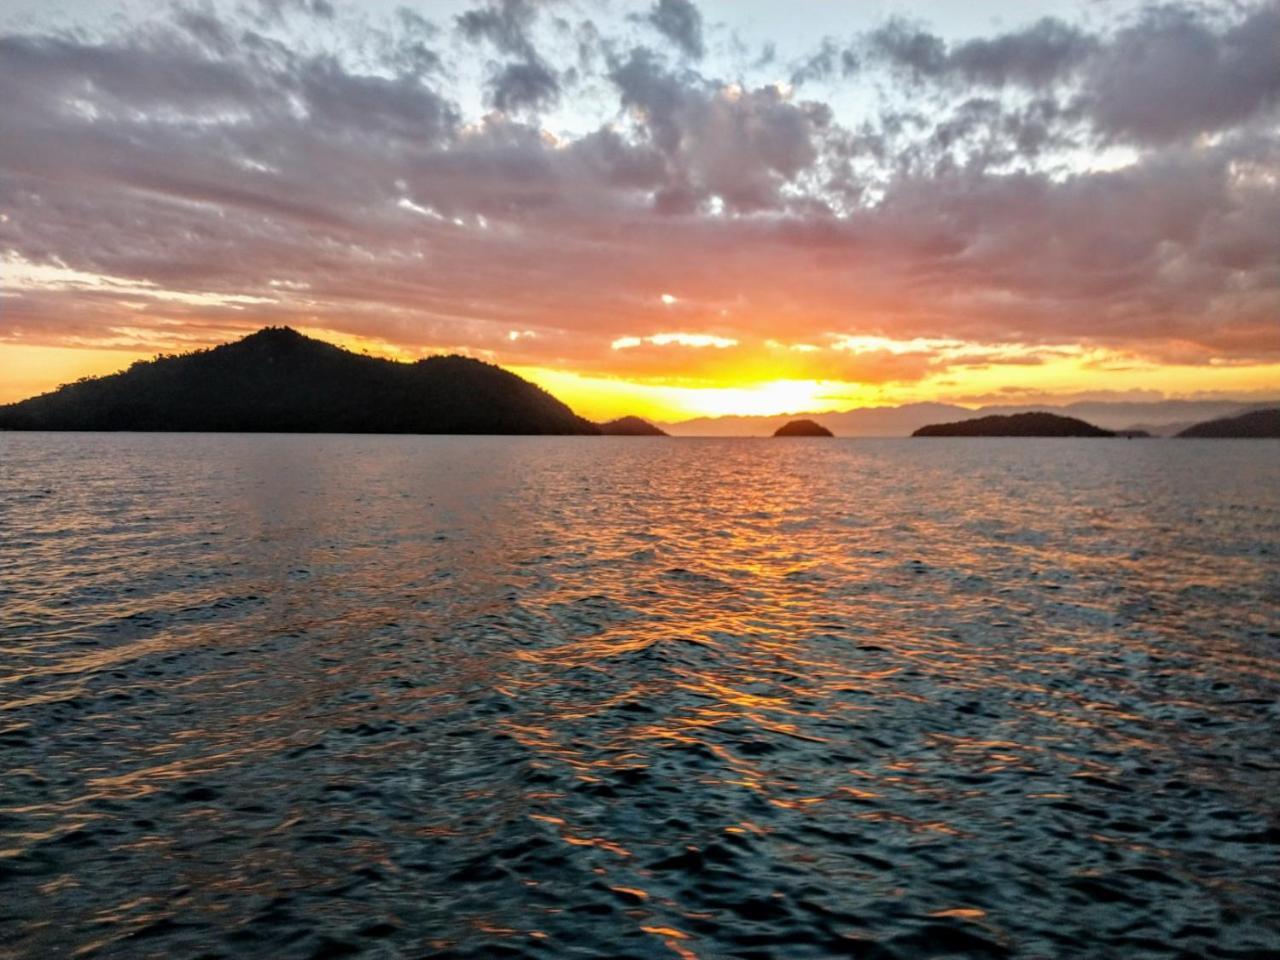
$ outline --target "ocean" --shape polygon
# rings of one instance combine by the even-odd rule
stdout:
[[[1280,442],[1168,440],[815,440],[83,434],[0,434],[0,957],[557,958],[1276,957],[1280,935]]]

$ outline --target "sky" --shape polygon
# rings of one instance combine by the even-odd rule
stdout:
[[[345,3],[340,0],[0,0],[0,403],[153,356],[218,344],[268,325],[287,325],[357,350],[406,360],[453,351],[501,364],[537,382],[588,417],[791,413],[918,401],[1050,403],[1056,398],[1272,398],[1280,394],[1280,2],[1151,3],[1115,0],[959,2],[509,0]]]

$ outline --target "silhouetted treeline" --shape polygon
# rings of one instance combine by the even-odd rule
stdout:
[[[137,363],[119,374],[76,382],[41,396],[0,408],[0,429],[77,430],[514,434],[597,434],[599,428],[538,387],[501,368],[462,356],[446,356],[405,363],[360,355],[283,328],[267,328],[236,342],[200,352]]]

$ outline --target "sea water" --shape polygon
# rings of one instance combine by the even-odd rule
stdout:
[[[1267,441],[1091,440],[838,440],[0,434],[0,957],[903,957],[1275,957],[1280,941],[1280,444]]]

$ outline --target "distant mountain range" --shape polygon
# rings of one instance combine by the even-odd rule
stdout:
[[[356,354],[285,328],[266,328],[241,340],[204,351],[138,362],[122,373],[76,382],[35,398],[0,407],[0,429],[491,434],[598,434],[601,430],[542,389],[501,368],[462,356],[443,356],[405,363]]]
[[[907,437],[920,428],[933,424],[972,419],[984,416],[1041,412],[1076,418],[1110,431],[1143,431],[1155,436],[1172,436],[1200,422],[1280,405],[1280,400],[1262,402],[1165,400],[1153,402],[1080,402],[1063,405],[991,405],[975,408],[943,403],[918,403],[899,406],[871,407],[831,413],[811,413],[769,416],[733,416],[694,419],[659,424],[674,436],[769,436],[785,423],[802,416],[822,425],[838,436],[867,437]]]

